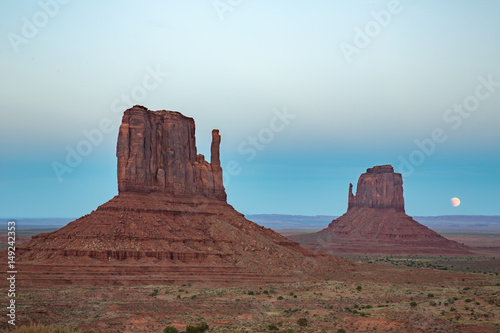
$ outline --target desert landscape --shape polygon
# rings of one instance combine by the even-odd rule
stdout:
[[[16,268],[15,285],[18,329],[13,330],[11,323],[2,323],[2,330],[17,332],[55,329],[60,331],[95,332],[259,332],[275,331],[294,332],[493,332],[499,330],[500,316],[498,293],[500,264],[497,244],[478,241],[477,234],[455,238],[477,246],[470,246],[443,237],[405,214],[402,178],[390,165],[374,166],[359,178],[356,195],[352,193],[352,183],[348,193],[348,212],[319,232],[302,234],[289,229],[281,234],[247,219],[228,204],[223,184],[219,150],[221,139],[218,130],[212,130],[211,163],[196,151],[193,119],[171,111],[151,111],[140,105],[125,111],[117,143],[118,175],[118,195],[92,212],[59,228],[53,228],[65,220],[41,221],[34,230],[29,222],[19,233],[15,256],[15,266],[4,267],[5,272]],[[6,233],[1,239],[5,257],[11,249],[10,239]],[[13,297],[3,294],[6,302]]]
[[[0,333],[379,333],[487,333],[500,332],[500,94],[499,1],[320,0],[98,1],[40,0],[32,1],[0,1],[0,229]]]
[[[366,263],[357,260],[354,269],[340,271],[329,279],[305,282],[270,284],[255,283],[252,287],[208,287],[195,283],[170,283],[133,287],[101,286],[81,286],[23,287],[21,299],[23,306],[23,323],[38,322],[52,326],[78,328],[80,332],[161,332],[168,326],[184,331],[187,325],[195,326],[204,321],[209,325],[208,332],[341,332],[341,328],[348,332],[497,332],[499,328],[498,260],[494,272],[461,273],[444,270],[440,264],[436,268],[396,267],[384,259],[380,262]],[[307,325],[301,326],[298,321],[305,317]],[[420,261],[412,258],[401,259],[399,261]]]

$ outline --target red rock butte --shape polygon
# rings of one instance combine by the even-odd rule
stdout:
[[[223,185],[219,148],[221,140],[218,129],[212,130],[211,163],[207,162],[202,154],[197,154],[195,139],[195,124],[193,119],[186,117],[179,112],[165,111],[152,112],[143,107],[137,106],[125,112],[119,132],[117,149],[118,169],[118,185],[119,193],[128,192],[141,192],[146,193],[157,192],[174,195],[176,197],[187,197],[198,196],[211,197],[226,201],[226,195]]]
[[[352,265],[347,261],[307,250],[270,229],[258,225],[246,219],[226,202],[226,195],[222,180],[219,148],[221,140],[218,130],[212,131],[211,160],[209,164],[196,150],[194,120],[172,111],[150,111],[140,105],[125,111],[119,133],[117,148],[119,194],[92,212],[70,223],[57,231],[34,236],[30,242],[20,245],[17,252],[18,269],[24,275],[20,283],[57,284],[79,284],[144,285],[191,282],[214,285],[235,285],[273,282],[288,282],[329,277],[340,269],[344,270]]]
[[[353,185],[349,184],[348,201],[348,209],[345,214],[331,222],[327,228],[315,233],[291,236],[289,238],[298,242],[303,246],[314,251],[322,251],[332,254],[354,253],[373,254],[371,253],[387,254],[455,255],[471,254],[466,246],[445,238],[434,231],[419,223],[405,213],[403,193],[403,182],[401,174],[395,173],[391,165],[383,165],[367,169],[367,172],[361,175],[358,181],[355,196],[352,192]]]

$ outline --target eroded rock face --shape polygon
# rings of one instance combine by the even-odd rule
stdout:
[[[357,184],[356,195],[352,195],[352,183],[349,187],[349,191],[348,210],[355,207],[364,207],[385,209],[392,208],[398,211],[404,211],[403,184],[401,173],[394,173],[394,168],[390,165],[383,165],[367,169],[367,172],[361,175]]]
[[[221,138],[217,130],[212,131],[211,163],[206,162],[203,155],[197,153],[195,139],[195,124],[193,119],[172,111],[150,111],[141,106],[136,106],[125,111],[119,133],[117,148],[118,168],[118,185],[119,193],[128,192],[154,192],[169,193],[179,197],[204,196],[226,201],[226,195],[222,180],[222,170],[220,166],[219,149]]]

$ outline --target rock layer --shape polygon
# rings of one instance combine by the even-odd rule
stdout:
[[[357,183],[356,196],[352,192],[352,184],[349,185],[348,202],[348,209],[345,214],[331,222],[328,227],[316,233],[291,236],[289,238],[298,242],[303,246],[313,251],[323,251],[331,254],[348,253],[370,253],[393,254],[460,255],[470,253],[464,245],[447,239],[430,229],[422,225],[406,214],[404,209],[403,186],[401,174],[395,173],[391,165],[383,165],[367,169],[367,172],[361,175]]]
[[[23,280],[31,283],[62,284],[87,284],[138,285],[194,282],[216,285],[235,285],[274,282],[286,282],[331,277],[341,266],[344,270],[353,264],[340,259],[310,251],[269,229],[264,228],[246,219],[225,201],[226,195],[223,187],[219,148],[221,140],[218,130],[212,131],[211,162],[206,162],[202,155],[196,155],[193,119],[184,116],[177,112],[163,111],[152,112],[142,107],[136,106],[125,112],[117,146],[119,194],[96,210],[51,233],[37,235],[17,249],[18,267],[23,273]]]

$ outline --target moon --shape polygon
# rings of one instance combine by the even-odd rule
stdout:
[[[452,206],[457,207],[459,206],[461,202],[459,198],[455,197],[454,197],[450,200],[452,204]]]

